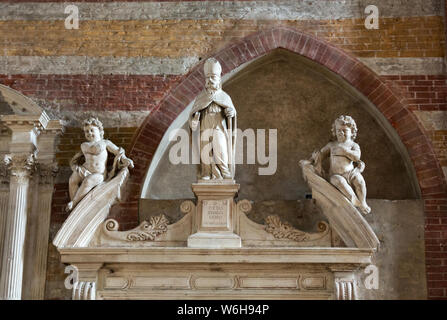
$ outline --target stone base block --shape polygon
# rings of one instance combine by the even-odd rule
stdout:
[[[211,233],[199,232],[189,236],[187,242],[187,246],[193,248],[241,248],[241,238],[237,235],[233,233]]]

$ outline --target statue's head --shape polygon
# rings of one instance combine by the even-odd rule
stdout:
[[[91,142],[94,141],[98,141],[102,139],[103,139],[104,133],[103,126],[101,122],[98,118],[94,117],[91,117],[83,121],[83,127],[86,139]]]
[[[339,142],[343,142],[349,139],[354,140],[355,140],[357,133],[358,130],[355,122],[353,118],[349,116],[340,115],[334,122],[332,126],[332,134]]]
[[[205,88],[211,90],[217,90],[221,88],[221,78],[222,68],[219,62],[215,59],[214,58],[210,58],[205,62],[204,67],[204,72],[206,79]]]

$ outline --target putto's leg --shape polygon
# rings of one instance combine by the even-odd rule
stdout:
[[[73,207],[76,206],[79,201],[89,192],[96,186],[102,182],[104,181],[104,176],[101,174],[90,174],[90,175],[86,177],[77,191],[72,201],[73,205]]]
[[[70,200],[74,200],[73,199],[79,187],[80,182],[81,184],[82,179],[77,172],[73,172],[70,177],[69,180],[69,192]]]
[[[339,175],[334,175],[330,177],[330,182],[345,196],[351,201],[354,206],[360,206],[361,204],[353,190],[344,177]]]
[[[353,177],[352,179],[352,183],[361,205],[359,206],[362,212],[365,214],[369,213],[371,210],[369,206],[367,205],[366,200],[366,192],[367,194],[366,184],[363,177],[360,173],[356,173]]]

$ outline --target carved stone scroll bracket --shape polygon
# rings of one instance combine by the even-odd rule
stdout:
[[[186,216],[190,216],[191,218],[191,227],[188,231],[190,235],[191,234],[194,232],[193,228],[194,230],[196,215],[196,206],[194,202],[190,200],[185,200],[187,201],[183,201],[180,206],[180,211]]]
[[[131,242],[138,241],[153,241],[160,235],[166,233],[168,229],[168,225],[169,221],[163,214],[151,217],[149,221],[144,221],[137,227],[133,229],[126,231],[118,231],[119,226],[117,221],[113,219],[109,219],[103,223],[103,231],[106,236],[116,240]]]
[[[303,176],[312,190],[312,195],[322,212],[328,219],[330,225],[337,233],[343,241],[348,247],[367,248],[378,249],[380,244],[378,239],[371,227],[358,210],[337,189],[315,172],[315,167],[307,160],[299,161],[303,171]]]
[[[98,185],[81,200],[64,223],[62,227],[57,234],[53,241],[54,245],[59,248],[64,247],[87,247],[102,224],[109,214],[110,208],[114,203],[120,200],[121,190],[129,174],[128,168],[123,168],[111,181]]]
[[[111,219],[106,220],[99,229],[94,239],[90,242],[89,247],[171,247],[181,247],[186,246],[186,242],[192,231],[192,219],[196,207],[192,201],[187,200],[181,204],[180,209],[185,215],[178,221],[169,225],[169,221],[164,214],[150,217],[149,221],[144,221],[137,227],[133,229],[125,231],[118,231],[119,227],[118,221]]]
[[[318,232],[305,232],[297,229],[288,223],[283,221],[276,215],[268,216],[265,220],[265,224],[258,224],[247,217],[247,215],[252,209],[252,205],[251,201],[245,199],[237,202],[237,222],[236,227],[237,233],[241,236],[244,246],[253,247],[284,246],[288,247],[297,246],[310,246],[331,247],[331,229],[325,221],[318,224]]]
[[[277,214],[276,215],[268,216],[265,220],[265,230],[273,235],[277,239],[286,239],[295,241],[299,242],[317,240],[323,237],[328,233],[330,229],[327,223],[322,221],[318,223],[318,228],[319,232],[315,233],[310,233],[299,230],[295,228],[287,222],[282,222]]]
[[[194,203],[190,200],[186,200],[181,203],[180,208],[181,212],[184,214],[192,213],[193,211],[196,207]]]

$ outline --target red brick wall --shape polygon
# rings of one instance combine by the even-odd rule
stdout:
[[[150,110],[154,108],[171,88],[177,84],[180,76],[148,75],[141,76],[137,75],[46,75],[42,74],[36,75],[22,75],[18,74],[10,75],[0,75],[0,83],[19,91],[28,96],[38,99],[42,99],[46,102],[54,102],[58,103],[63,102],[63,109],[80,111],[85,110],[94,110],[109,111],[124,110]]]

